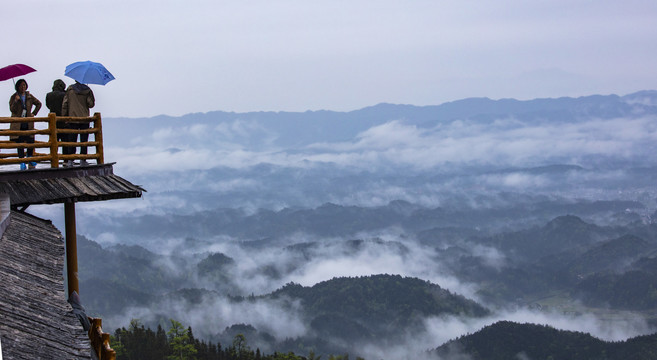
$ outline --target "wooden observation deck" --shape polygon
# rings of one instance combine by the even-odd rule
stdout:
[[[0,290],[0,349],[5,359],[67,358],[86,359],[115,359],[115,354],[109,345],[109,334],[103,333],[100,319],[81,317],[79,307],[71,299],[85,298],[79,291],[78,278],[75,203],[83,201],[100,201],[114,199],[140,197],[145,190],[114,174],[113,163],[104,163],[101,115],[97,113],[90,117],[58,117],[52,113],[45,117],[18,118],[14,117],[0,117]],[[25,212],[30,205],[64,203],[65,225],[65,238],[48,220],[40,219]],[[58,141],[58,134],[87,133],[90,140],[82,143]],[[57,121],[88,123],[91,127],[82,130],[57,128]],[[2,124],[34,122],[34,129],[15,131]],[[63,154],[63,147],[87,146],[88,154]],[[17,143],[9,139],[16,136],[34,136],[34,143]],[[18,158],[18,147],[34,149],[33,157]],[[36,169],[19,170],[19,163],[37,162]],[[65,162],[86,160],[90,165],[64,167]],[[68,288],[64,291],[64,263]],[[85,322],[91,326],[87,329],[82,329]]]

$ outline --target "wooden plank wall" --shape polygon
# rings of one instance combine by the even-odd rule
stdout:
[[[21,359],[91,359],[91,351],[88,337],[65,297],[64,280],[64,240],[61,233],[48,221],[14,210],[11,214],[11,221],[0,240],[0,335],[4,360]]]

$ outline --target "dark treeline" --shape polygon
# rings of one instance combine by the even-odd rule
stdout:
[[[232,344],[225,346],[219,343],[205,342],[194,337],[191,327],[185,328],[178,322],[172,319],[170,329],[166,332],[159,324],[156,331],[146,328],[137,320],[132,320],[128,329],[124,328],[117,329],[111,339],[110,343],[117,355],[117,360],[161,360],[165,359],[174,360],[261,360],[318,360],[325,357],[315,355],[312,351],[306,356],[296,355],[292,352],[284,353],[262,354],[259,348],[252,350],[248,344],[244,335],[239,334],[234,337]],[[349,360],[349,355],[329,355],[328,360]],[[359,357],[355,360],[365,360]]]
[[[441,359],[460,359],[465,358],[475,360],[536,359],[629,360],[634,359],[641,360],[657,359],[657,333],[632,338],[624,341],[610,342],[601,340],[586,333],[571,331],[559,330],[550,326],[535,324],[521,324],[508,321],[501,321],[485,327],[476,333],[462,336],[446,343],[434,350],[430,357],[436,356]]]

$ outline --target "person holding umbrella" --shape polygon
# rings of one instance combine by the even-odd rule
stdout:
[[[65,75],[77,81],[67,89],[62,108],[63,116],[89,117],[90,113],[89,109],[95,106],[95,100],[93,92],[86,84],[95,84],[104,85],[116,78],[100,63],[89,61],[80,61],[68,65],[65,70]],[[77,129],[89,129],[89,123],[71,123],[70,126]],[[89,135],[80,133],[80,142],[87,142]],[[80,146],[80,154],[87,154],[87,146]],[[87,161],[83,158],[80,163],[82,166],[87,165]],[[74,133],[72,141],[77,141],[77,135]],[[67,164],[72,165],[72,160]]]
[[[10,97],[9,104],[12,117],[35,117],[42,105],[40,101],[27,91],[28,85],[24,79],[19,79],[15,84],[15,88],[16,92]],[[34,130],[34,122],[22,122],[20,123],[10,123],[10,130]],[[13,135],[9,139],[18,143],[34,143],[34,136],[30,135],[17,136]],[[18,158],[25,158],[24,148],[18,146]],[[33,148],[27,148],[27,154],[28,158],[33,156]],[[29,162],[29,168],[33,169],[37,166],[35,162]],[[21,170],[25,170],[26,166],[25,163],[20,163]]]
[[[64,96],[62,106],[62,116],[81,117],[89,117],[90,113],[89,109],[95,107],[95,98],[92,90],[86,85],[81,83],[76,80],[75,84],[69,86]],[[89,123],[80,123],[72,122],[68,124],[69,128],[76,129],[89,129]],[[79,133],[80,142],[87,142],[88,140],[89,134],[85,133]],[[80,154],[87,155],[87,146],[80,146]],[[72,141],[77,141],[78,134],[73,134],[69,140]],[[86,159],[82,159],[79,164],[84,166],[88,165]],[[72,166],[74,161],[70,160],[68,162],[68,166]],[[67,152],[74,155],[75,151],[74,147],[72,150]]]

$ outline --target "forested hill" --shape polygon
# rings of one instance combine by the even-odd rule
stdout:
[[[481,317],[489,314],[488,310],[475,302],[462,296],[453,294],[437,285],[421,279],[383,274],[369,276],[336,278],[307,287],[291,283],[267,296],[274,299],[287,298],[293,300],[301,300],[313,328],[320,336],[340,336],[349,341],[360,339],[373,339],[383,337],[393,337],[401,331],[419,327],[423,319],[430,316],[459,315],[470,317]]]
[[[657,359],[657,334],[637,337],[620,342],[606,342],[580,332],[558,330],[548,326],[532,324],[522,324],[506,321],[501,321],[488,326],[477,332],[446,343],[430,353],[442,359],[458,359],[465,358],[474,360],[543,359],[550,359],[557,360],[561,359],[596,360],[602,359],[613,360],[638,360]]]
[[[289,237],[255,237],[239,242],[221,232],[210,238],[187,237],[168,246],[172,251],[160,253],[135,245],[116,244],[104,247],[82,236],[78,238],[81,294],[88,313],[102,317],[107,328],[126,326],[133,317],[152,329],[174,318],[194,328],[198,337],[228,345],[238,333],[247,336],[251,344],[265,351],[289,351],[308,353],[312,348],[323,354],[347,353],[378,359],[394,348],[414,349],[423,352],[484,324],[506,318],[498,309],[557,317],[557,323],[569,322],[571,330],[590,331],[588,327],[574,326],[592,311],[604,318],[620,316],[622,340],[651,332],[657,322],[654,316],[657,282],[657,226],[633,214],[626,202],[583,204],[584,208],[613,219],[612,225],[594,223],[571,214],[556,217],[539,226],[487,235],[473,227],[449,227],[439,224],[451,213],[442,209],[427,209],[405,202],[394,202],[385,207],[369,208],[350,206],[326,205],[316,209],[272,211],[241,216],[265,219],[271,215]],[[344,224],[357,219],[374,219],[361,228],[379,229],[381,217],[403,226],[373,234],[359,232],[358,237],[351,237],[352,229],[336,238],[304,233],[310,218],[320,224]],[[458,331],[435,325],[445,318],[460,322]],[[466,294],[495,312],[488,317],[486,309],[455,293]],[[463,212],[463,218],[476,222],[482,212]],[[544,216],[552,211],[552,202],[535,209]],[[607,332],[603,329],[590,332],[597,337]],[[159,247],[167,245],[167,238],[160,238]],[[335,278],[326,281],[327,268]],[[386,233],[406,229],[400,235]]]
[[[268,296],[274,298],[285,296],[302,299],[308,309],[320,313],[328,313],[340,310],[345,315],[351,317],[361,317],[365,315],[398,313],[399,316],[410,318],[414,313],[422,316],[441,315],[445,313],[472,316],[481,316],[488,315],[488,311],[477,303],[462,296],[454,294],[431,282],[411,277],[403,277],[399,275],[380,274],[368,276],[335,278],[318,283],[311,287],[305,287],[298,284],[290,283]],[[340,294],[350,294],[346,298]]]

